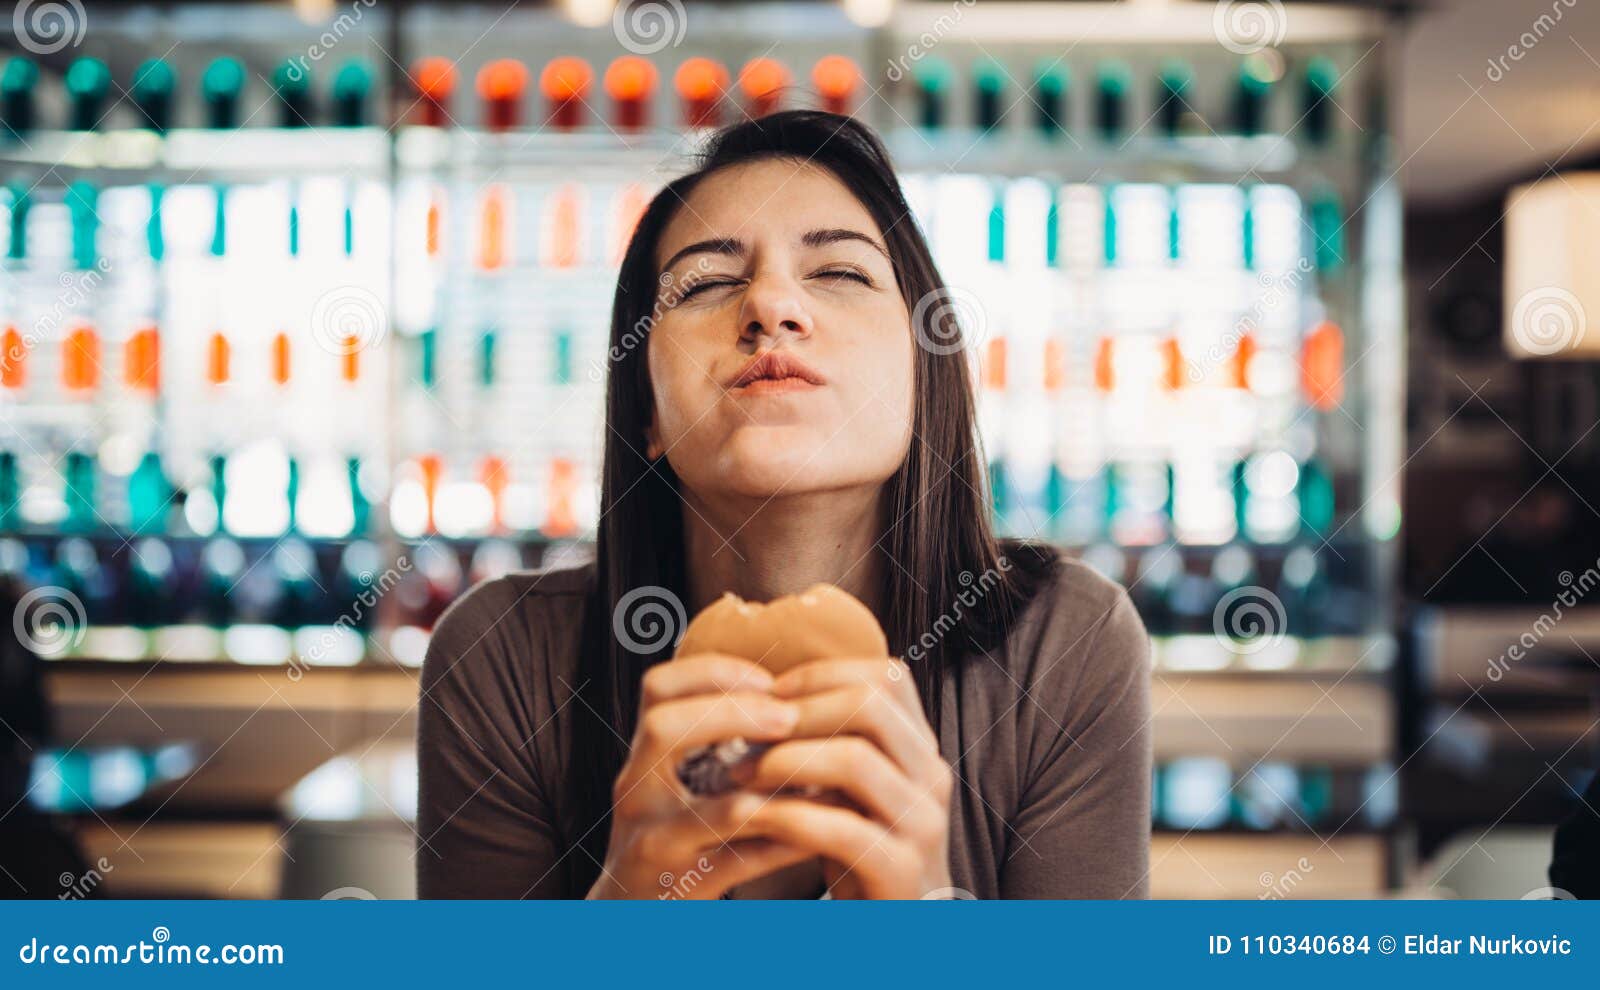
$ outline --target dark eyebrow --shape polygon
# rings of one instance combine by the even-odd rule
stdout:
[[[846,241],[859,241],[872,247],[887,259],[889,256],[887,250],[875,239],[861,232],[845,228],[827,228],[808,231],[802,238],[802,243],[808,247],[820,247]]]
[[[661,267],[662,272],[670,270],[674,264],[689,255],[700,253],[708,253],[738,256],[746,255],[749,249],[746,243],[733,238],[712,238],[693,243],[681,249],[669,258]]]

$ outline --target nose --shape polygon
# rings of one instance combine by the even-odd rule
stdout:
[[[746,290],[739,317],[741,342],[758,343],[763,336],[779,339],[786,335],[808,337],[814,327],[801,297],[800,288],[793,280],[777,274],[758,275]]]

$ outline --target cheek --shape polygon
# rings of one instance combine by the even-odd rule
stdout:
[[[879,421],[869,428],[874,434],[899,429],[910,430],[914,406],[916,347],[903,313],[890,313],[883,318],[883,323],[898,328],[864,336],[843,355],[842,365],[848,369],[858,404],[869,402],[868,411],[861,414],[863,418],[870,414]]]
[[[708,407],[716,401],[716,391],[707,380],[705,371],[711,356],[695,353],[693,335],[679,332],[662,321],[647,339],[647,361],[654,402],[650,439],[664,448],[677,444],[694,423],[702,419]]]

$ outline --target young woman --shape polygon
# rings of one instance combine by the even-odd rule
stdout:
[[[449,609],[434,630],[421,684],[418,880],[420,897],[987,897],[1122,898],[1147,894],[1150,777],[1149,642],[1125,592],[1080,564],[1039,545],[997,540],[990,531],[968,362],[943,325],[945,290],[882,147],[866,127],[846,117],[796,110],[737,125],[715,136],[699,169],[665,187],[643,215],[621,266],[613,313],[600,524],[592,566],[509,575],[477,586]],[[666,663],[684,619],[725,592],[763,601],[818,582],[832,582],[861,598],[877,615],[899,660],[852,658],[813,662],[776,678],[744,660],[711,656]],[[734,736],[774,743],[732,794],[692,797],[674,773],[687,752]]]

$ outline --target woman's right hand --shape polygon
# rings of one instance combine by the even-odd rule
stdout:
[[[765,799],[745,790],[710,798],[694,797],[677,777],[678,765],[695,749],[739,736],[750,741],[777,741],[788,737],[800,718],[797,705],[770,695],[774,677],[755,663],[729,656],[703,655],[657,664],[643,676],[640,714],[628,757],[614,784],[610,838],[600,877],[588,893],[588,898],[718,898],[729,889],[815,856],[813,852],[747,834],[751,820]]]

